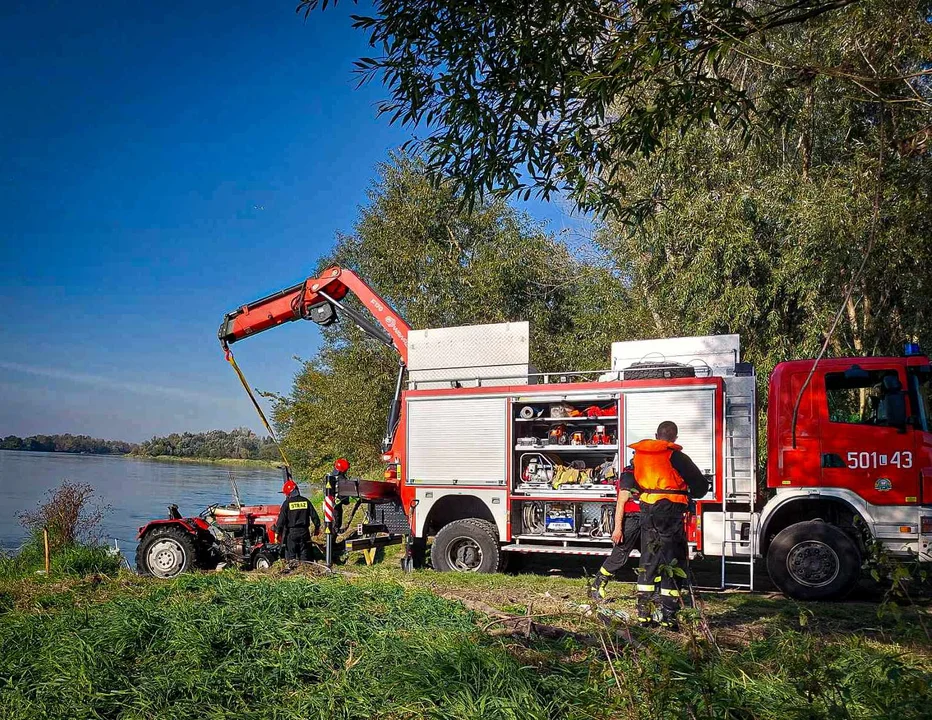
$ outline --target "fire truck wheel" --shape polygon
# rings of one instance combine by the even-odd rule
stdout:
[[[787,596],[800,600],[826,600],[842,598],[851,591],[859,579],[861,563],[860,553],[854,541],[839,528],[826,522],[816,520],[797,523],[782,530],[772,541],[767,554],[767,567],[769,575],[777,587]]]
[[[434,569],[443,572],[453,571],[464,572],[493,573],[500,568],[501,558],[497,528],[491,522],[475,519],[463,519],[451,523],[443,527],[436,535],[431,550],[431,562]]]
[[[165,579],[174,577],[193,568],[196,563],[195,541],[192,535],[182,528],[168,525],[156,528],[147,533],[138,546],[136,553],[136,569],[141,574]]]

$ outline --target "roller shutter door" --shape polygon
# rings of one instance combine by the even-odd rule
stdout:
[[[407,434],[408,482],[419,485],[430,484],[504,485],[507,454],[506,438],[507,402],[505,398],[453,398],[447,399],[409,400],[407,407]]]
[[[668,420],[676,422],[679,432],[678,443],[703,473],[715,473],[715,391],[712,387],[694,390],[677,390],[646,392],[630,392],[624,394],[624,438],[626,462],[630,462],[633,452],[627,446],[642,439],[654,437],[659,423]]]

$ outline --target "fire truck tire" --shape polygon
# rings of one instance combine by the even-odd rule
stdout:
[[[855,542],[841,529],[824,521],[814,520],[794,524],[779,532],[771,543],[767,555],[767,570],[774,584],[786,595],[797,600],[834,600],[844,598],[854,587],[860,578],[861,555]]]
[[[464,572],[493,573],[499,570],[501,563],[501,553],[496,525],[487,521],[470,518],[452,522],[442,528],[435,536],[431,550],[431,564],[434,569],[441,572]]]
[[[142,575],[165,579],[171,578],[193,569],[197,564],[197,557],[195,539],[189,532],[180,527],[170,525],[155,528],[146,534],[137,547],[135,559],[137,572]]]

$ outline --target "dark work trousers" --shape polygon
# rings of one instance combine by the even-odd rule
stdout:
[[[620,569],[627,563],[631,551],[641,544],[641,520],[639,512],[625,513],[623,524],[623,541],[613,546],[611,553],[601,566],[600,573],[605,576],[615,576]]]
[[[655,604],[659,594],[659,605],[663,618],[669,620],[674,618],[680,606],[680,588],[686,586],[685,580],[672,575],[667,568],[672,565],[687,570],[688,551],[684,523],[685,504],[672,502],[668,500],[660,500],[653,504],[641,503],[641,531],[642,541],[637,593],[638,616],[642,621],[651,615],[651,603]]]
[[[287,530],[285,541],[285,560],[311,561],[311,544],[310,533],[292,530]]]

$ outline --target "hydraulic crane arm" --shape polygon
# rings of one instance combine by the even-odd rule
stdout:
[[[396,349],[403,364],[407,365],[407,339],[410,328],[395,310],[351,270],[334,266],[323,272],[319,278],[309,278],[301,283],[227,313],[218,333],[221,342],[226,346],[247,337],[288,322],[301,319],[310,319],[324,327],[336,321],[339,314],[346,314],[365,332],[379,341]],[[342,302],[348,293],[355,295],[378,324],[374,323],[357,310]]]

